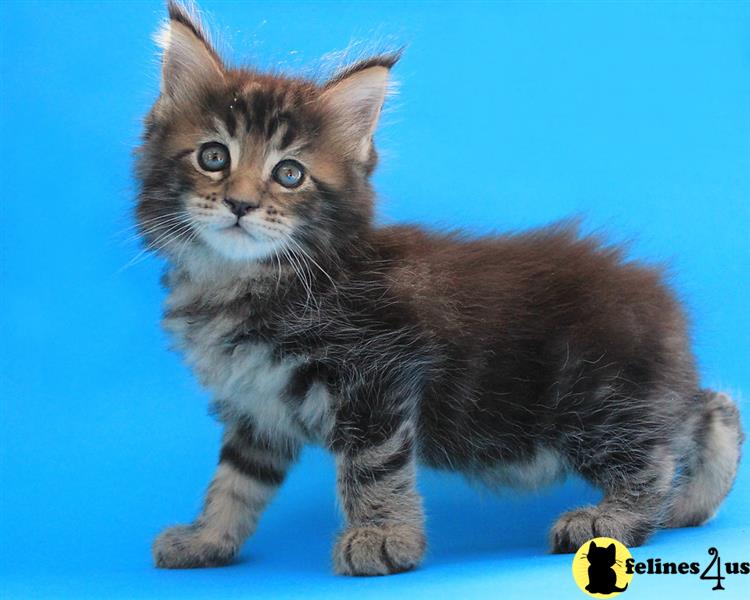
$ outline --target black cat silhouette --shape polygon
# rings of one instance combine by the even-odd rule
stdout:
[[[595,541],[591,541],[589,548],[587,558],[590,564],[588,568],[589,583],[585,588],[589,593],[610,594],[625,591],[628,586],[627,582],[623,588],[616,587],[617,575],[612,567],[616,561],[616,549],[614,544],[611,544],[607,547],[600,547],[596,545]]]

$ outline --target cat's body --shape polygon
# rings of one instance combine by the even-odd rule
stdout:
[[[680,309],[660,283],[658,273],[632,264],[622,264],[616,250],[600,248],[593,239],[578,239],[572,229],[556,228],[506,238],[466,241],[451,236],[431,236],[416,229],[393,228],[370,231],[362,252],[346,263],[310,269],[305,284],[292,274],[280,281],[277,265],[254,266],[245,272],[246,281],[230,271],[226,287],[214,272],[203,286],[187,275],[170,277],[165,323],[205,385],[215,392],[218,411],[228,419],[251,419],[259,432],[287,437],[296,442],[327,443],[336,416],[335,389],[350,379],[390,379],[400,387],[418,435],[418,457],[431,466],[504,479],[497,462],[531,472],[518,478],[533,484],[532,470],[554,480],[565,468],[596,471],[590,455],[604,443],[632,448],[643,443],[633,439],[608,440],[608,427],[626,412],[644,415],[651,390],[639,397],[645,380],[676,400],[648,409],[655,424],[642,433],[655,446],[685,427],[685,414],[697,403],[695,374],[686,338],[674,332],[683,329]]]
[[[656,270],[623,261],[619,252],[563,226],[520,235],[470,240],[403,227],[376,228],[371,221],[373,195],[367,180],[376,162],[371,138],[392,56],[357,64],[324,86],[223,68],[198,25],[178,6],[170,5],[170,38],[166,45],[163,94],[149,118],[138,171],[143,187],[138,211],[145,237],[168,256],[166,326],[203,383],[214,392],[217,412],[227,428],[219,466],[202,514],[193,526],[168,529],[154,544],[159,566],[182,567],[224,564],[233,558],[304,443],[321,444],[336,455],[340,498],[349,525],[335,547],[334,563],[341,574],[380,574],[412,568],[425,550],[421,503],[414,486],[415,462],[460,472],[489,485],[540,486],[575,471],[606,492],[602,504],[565,514],[552,530],[555,551],[572,551],[593,536],[610,536],[628,545],[640,544],[657,526],[698,524],[711,516],[733,483],[741,439],[736,409],[727,396],[700,390],[682,312]]]

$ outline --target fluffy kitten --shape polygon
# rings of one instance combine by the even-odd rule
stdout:
[[[348,575],[388,574],[413,568],[424,556],[423,510],[415,485],[416,462],[461,473],[489,484],[536,487],[574,471],[604,491],[602,503],[563,514],[551,531],[552,550],[569,553],[594,536],[611,536],[631,547],[642,543],[658,527],[696,525],[711,517],[733,483],[742,441],[736,405],[725,395],[700,388],[680,306],[654,269],[624,261],[620,252],[562,226],[511,236],[470,239],[407,227],[376,227],[373,223],[373,192],[368,178],[377,164],[372,139],[396,54],[380,56],[352,65],[324,84],[228,67],[217,54],[193,13],[172,2],[164,33],[161,93],[147,120],[136,167],[140,186],[137,215],[145,242],[168,258],[165,325],[205,386],[211,389],[226,431],[217,472],[208,490],[203,511],[193,524],[165,530],[153,544],[157,566],[175,568],[221,565],[232,561],[305,443],[318,443],[335,454],[339,495],[347,523],[333,550],[335,570]]]

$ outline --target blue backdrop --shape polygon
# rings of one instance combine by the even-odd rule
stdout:
[[[165,525],[193,518],[216,460],[220,428],[206,414],[207,397],[175,354],[169,353],[158,325],[160,310],[159,261],[139,254],[130,215],[134,191],[131,153],[139,136],[140,120],[158,91],[158,63],[150,37],[165,12],[160,2],[5,2],[0,7],[2,52],[1,349],[0,595],[7,597],[316,597],[346,596],[460,598],[535,596],[583,597],[570,578],[571,557],[546,555],[546,530],[560,512],[597,495],[578,481],[528,497],[494,496],[470,489],[456,477],[422,473],[431,547],[422,570],[380,579],[343,579],[330,574],[330,546],[339,525],[331,460],[319,450],[308,450],[235,567],[184,572],[157,571],[151,567],[150,540]],[[373,45],[409,45],[395,72],[401,93],[389,102],[379,135],[382,161],[376,176],[383,221],[406,220],[483,232],[536,226],[571,215],[584,215],[586,226],[632,244],[632,255],[670,263],[675,285],[693,314],[695,344],[706,384],[741,396],[750,390],[750,241],[750,3],[554,3],[280,2],[224,3],[205,0],[203,7],[234,60],[312,73],[325,53],[350,46],[356,54]],[[661,532],[634,556],[706,562],[706,548],[717,545],[724,560],[749,560],[750,472],[746,463],[718,518],[704,528]],[[712,583],[693,576],[636,576],[629,591],[634,597],[709,596]],[[727,579],[725,597],[748,597],[750,575]],[[750,405],[743,403],[746,430]]]

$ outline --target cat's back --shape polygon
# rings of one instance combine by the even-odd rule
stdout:
[[[415,229],[391,228],[381,233],[383,246],[392,248],[391,290],[405,297],[438,348],[438,357],[420,408],[424,461],[435,466],[451,468],[456,464],[478,472],[481,481],[521,482],[530,485],[553,480],[560,472],[557,455],[548,453],[565,422],[566,401],[575,397],[576,409],[606,420],[609,398],[639,406],[632,398],[649,395],[640,387],[672,389],[678,397],[688,398],[696,385],[684,318],[659,269],[626,260],[623,250],[607,245],[593,237],[581,237],[570,227],[555,227],[507,236],[472,238],[460,234],[436,235]],[[676,423],[680,402],[660,404],[660,419]],[[526,466],[521,471],[482,469],[498,458]],[[466,447],[465,439],[472,439],[479,451]],[[578,426],[574,411],[569,423]]]
[[[468,331],[477,320],[486,325],[496,321],[506,327],[529,325],[530,321],[555,327],[596,320],[609,327],[619,321],[626,330],[642,323],[656,321],[667,327],[682,328],[684,324],[681,310],[665,280],[661,268],[627,260],[621,247],[605,244],[598,236],[580,236],[575,226],[563,224],[510,235],[474,237],[458,232],[443,234],[430,233],[415,227],[390,227],[379,230],[376,242],[393,260],[389,275],[393,288],[410,297],[418,312],[427,316],[449,311],[455,324]]]

